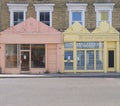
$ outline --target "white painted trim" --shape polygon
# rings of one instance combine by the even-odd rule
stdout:
[[[99,17],[98,16],[99,12],[104,11],[108,11],[109,17],[108,21],[109,19],[109,24],[112,25],[112,14],[113,8],[115,4],[113,3],[94,3],[93,5],[95,6],[96,18],[96,26],[98,27],[99,26],[99,22],[97,21],[99,21]]]
[[[36,14],[36,18],[39,22],[39,13],[42,12],[49,12],[50,14],[50,27],[52,27],[52,17],[53,7],[56,5],[54,4],[33,4],[35,7]]]
[[[88,4],[84,3],[79,4],[81,3],[66,3],[67,9],[68,7],[69,15],[69,27],[72,23],[72,12],[79,11],[77,12],[82,12],[82,16],[83,26],[85,26],[85,16],[86,8]]]
[[[11,4],[7,3],[8,8],[10,13],[10,26],[14,26],[13,20],[14,22],[13,18],[14,20],[13,16],[13,13],[16,12],[23,12],[24,16],[24,21],[26,19],[26,15],[27,9],[28,4]]]

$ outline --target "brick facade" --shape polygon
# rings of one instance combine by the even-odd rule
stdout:
[[[1,10],[0,17],[0,31],[4,30],[10,26],[10,15],[7,5],[7,3],[28,3],[27,18],[30,17],[36,18],[36,17],[35,6],[34,8],[33,4],[38,3],[55,3],[54,10],[53,9],[52,25],[53,27],[61,31],[63,31],[68,28],[69,24],[69,14],[66,4],[69,0],[1,0],[0,9]],[[93,4],[94,3],[96,3],[93,1],[100,1],[98,0],[71,0],[71,2],[75,2],[86,3],[88,4],[86,13],[85,14],[85,27],[90,30],[92,30],[96,28],[96,15],[95,8]],[[113,1],[109,0],[99,0],[103,2],[110,1],[113,3],[115,3],[115,5],[113,9],[112,18],[112,23],[113,27],[117,29],[119,32],[120,30],[120,0],[111,0]]]

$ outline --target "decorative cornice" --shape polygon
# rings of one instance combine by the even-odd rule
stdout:
[[[86,11],[86,8],[88,4],[86,3],[66,3],[67,8],[68,6],[68,11],[75,10],[82,10]]]
[[[95,6],[95,11],[100,10],[113,10],[113,8],[115,4],[116,3],[96,3],[92,4]]]
[[[35,11],[42,10],[49,10],[53,11],[53,7],[56,5],[52,3],[53,4],[47,3],[49,4],[43,4],[45,3],[41,4],[33,4],[35,7]]]
[[[7,5],[9,9],[9,11],[14,10],[27,10],[27,8],[28,4],[15,4],[7,3]]]

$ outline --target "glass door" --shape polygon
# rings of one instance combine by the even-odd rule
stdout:
[[[30,66],[29,68],[30,64],[29,66],[30,59],[30,55],[29,57],[30,54],[29,51],[21,51],[21,71],[29,71]]]

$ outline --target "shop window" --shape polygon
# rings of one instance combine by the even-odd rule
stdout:
[[[21,50],[30,50],[30,44],[21,44]]]
[[[77,59],[76,57],[77,65],[77,70],[103,70],[103,60],[104,62],[103,55],[104,43],[102,42],[78,42],[76,43],[77,51]]]
[[[10,26],[13,26],[25,20],[26,19],[26,15],[27,9],[28,4],[14,4],[8,3],[7,5],[9,9],[10,13]]]
[[[73,51],[65,51],[64,55],[65,54],[64,56],[64,60],[73,60]]]
[[[66,60],[64,63],[64,69],[67,70],[73,70],[73,51],[71,50],[68,51],[67,49],[64,54],[66,54],[64,56],[64,60]]]
[[[64,69],[67,70],[73,70],[73,62],[65,62],[64,65]]]
[[[71,25],[76,21],[80,23],[81,25],[85,26],[85,13],[87,5],[88,4],[82,3],[83,4],[77,3],[68,3],[65,5],[67,5],[69,13],[69,25]]]
[[[96,53],[96,70],[103,70],[103,51],[101,51],[97,50]]]
[[[102,49],[104,47],[104,43],[102,42],[77,42],[76,46],[77,46],[78,49]]]
[[[70,43],[64,43],[64,48],[73,48],[73,43],[69,42]]]
[[[55,4],[50,3],[48,4],[34,4],[36,13],[36,16],[37,20],[42,22],[50,26],[52,26],[52,16],[53,8]]]
[[[39,20],[49,26],[50,26],[50,12],[40,12],[39,16],[40,15],[39,17],[41,18]]]
[[[5,46],[6,51],[5,56],[6,56],[6,60],[5,63],[7,68],[17,68],[17,45],[13,44],[10,44]]]
[[[111,26],[112,24],[112,16],[113,6],[116,4],[112,3],[94,3],[96,14],[96,26],[98,27],[101,22],[105,21],[109,23]]]
[[[80,70],[84,70],[85,68],[85,51],[79,50],[81,51],[77,51],[77,69]]]
[[[34,68],[45,68],[45,45],[43,44],[34,44],[32,45],[31,46],[31,67]]]
[[[86,60],[87,66],[87,70],[94,70],[94,51],[92,50],[88,51],[87,52],[87,56]]]

